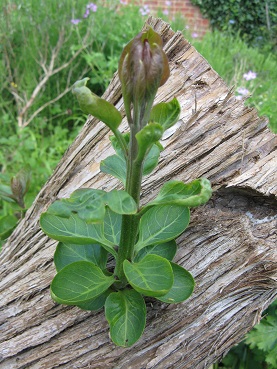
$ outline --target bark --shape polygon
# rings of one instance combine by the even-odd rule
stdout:
[[[162,21],[150,17],[148,21],[163,37],[165,50],[170,60],[171,76],[165,85],[160,88],[156,101],[167,101],[177,96],[182,108],[181,124],[175,133],[162,141],[164,147],[157,170],[143,181],[142,201],[146,202],[154,197],[163,183],[170,179],[190,180],[203,176],[211,180],[214,191],[212,199],[204,206],[192,211],[191,223],[187,231],[178,239],[179,249],[176,260],[193,274],[196,280],[196,289],[191,298],[184,303],[172,305],[148,301],[147,327],[143,336],[133,347],[126,349],[115,346],[109,339],[108,326],[102,311],[90,312],[55,304],[49,296],[49,285],[55,274],[53,259],[56,242],[47,238],[39,228],[39,216],[55,199],[69,196],[78,187],[103,188],[107,190],[120,187],[118,181],[100,172],[99,167],[101,160],[112,153],[108,129],[101,123],[90,117],[74,143],[70,146],[52,176],[40,192],[32,206],[5,245],[1,256],[0,309],[1,332],[0,339],[0,368],[26,368],[30,369],[57,368],[130,368],[134,369],[169,368],[201,369],[208,367],[227,353],[261,317],[261,313],[277,295],[277,257],[276,245],[277,139],[268,129],[266,118],[259,118],[255,109],[244,106],[244,101],[238,101],[220,77],[200,54],[179,33],[175,33]],[[115,75],[104,97],[116,105],[124,114],[118,77]],[[124,122],[123,131],[128,128]]]

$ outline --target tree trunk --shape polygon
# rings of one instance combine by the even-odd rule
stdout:
[[[161,141],[164,147],[158,167],[143,183],[143,203],[153,198],[166,180],[173,179],[188,181],[204,176],[212,182],[214,193],[208,204],[192,211],[190,227],[178,240],[179,247],[176,260],[193,274],[196,281],[195,291],[189,300],[181,304],[169,305],[159,302],[147,302],[148,309],[146,330],[140,340],[131,348],[116,347],[109,339],[108,326],[102,311],[96,312],[83,311],[77,308],[55,304],[50,298],[49,285],[55,274],[53,259],[56,242],[47,238],[39,228],[39,217],[55,199],[68,196],[79,187],[103,188],[107,190],[120,187],[118,181],[99,171],[100,161],[112,153],[108,129],[100,122],[90,117],[25,216],[5,245],[1,254],[0,287],[1,294],[0,309],[1,332],[0,337],[0,368],[26,368],[30,369],[69,368],[104,368],[161,369],[172,368],[199,369],[206,368],[226,354],[261,318],[261,312],[277,297],[277,254],[276,247],[277,139],[268,129],[266,118],[259,118],[255,109],[247,107],[233,95],[224,82],[201,55],[184,39],[181,33],[174,33],[167,24],[160,20],[149,17],[148,21],[162,36],[171,67],[171,76],[165,85],[160,88],[156,101],[167,101],[177,96],[182,108],[181,126],[169,137]],[[119,81],[116,73],[104,96],[124,113]],[[128,128],[124,119],[123,130]]]

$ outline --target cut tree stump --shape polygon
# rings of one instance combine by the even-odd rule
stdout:
[[[192,211],[190,227],[178,240],[179,247],[176,260],[193,274],[196,281],[196,288],[191,298],[184,303],[173,305],[149,301],[146,330],[140,340],[131,348],[116,347],[109,339],[108,326],[102,311],[90,312],[56,304],[50,298],[49,285],[55,274],[53,259],[56,243],[45,236],[39,227],[39,217],[56,198],[68,197],[76,188],[89,187],[109,190],[120,187],[119,181],[99,171],[100,161],[113,152],[108,138],[110,133],[104,124],[90,117],[25,216],[5,245],[1,255],[0,278],[1,299],[0,304],[0,368],[11,369],[17,368],[40,369],[58,368],[136,369],[167,368],[202,369],[222,358],[260,319],[262,311],[277,297],[277,255],[276,244],[277,200],[277,138],[268,130],[266,118],[259,118],[255,109],[244,106],[244,102],[237,100],[221,78],[180,33],[175,33],[161,20],[150,17],[147,22],[162,36],[171,67],[171,75],[166,84],[159,89],[156,102],[168,101],[177,96],[182,108],[180,128],[162,141],[164,147],[157,170],[143,181],[143,203],[153,198],[163,183],[170,179],[189,181],[199,177],[207,177],[212,183],[214,194],[207,204]],[[116,73],[104,96],[124,113],[118,77]],[[128,129],[125,119],[122,130]]]

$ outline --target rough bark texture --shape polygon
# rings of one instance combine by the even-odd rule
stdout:
[[[182,125],[173,135],[162,141],[164,147],[157,170],[143,181],[143,202],[153,198],[164,181],[171,179],[187,181],[203,176],[211,180],[215,192],[208,204],[192,211],[191,226],[179,239],[179,249],[176,260],[193,274],[196,280],[196,288],[193,295],[187,302],[171,306],[157,302],[148,302],[147,326],[144,335],[133,347],[126,349],[117,347],[109,340],[108,327],[103,312],[85,312],[76,308],[57,305],[50,298],[49,285],[54,275],[53,255],[56,243],[45,236],[39,228],[39,216],[56,198],[67,197],[80,186],[110,189],[119,187],[119,182],[99,172],[100,161],[112,152],[108,136],[108,129],[100,122],[89,118],[80,134],[64,156],[54,173],[6,244],[1,255],[0,310],[1,331],[0,338],[0,368],[26,368],[30,369],[69,368],[103,368],[162,369],[171,368],[202,369],[219,359],[259,321],[262,312],[277,295],[277,259],[276,242],[277,144],[276,137],[267,129],[267,120],[258,116],[256,111],[235,98],[224,82],[203,58],[179,33],[175,33],[162,21],[150,17],[148,21],[162,36],[171,67],[171,78],[158,92],[157,101],[168,101],[175,96],[179,99],[182,109]],[[106,98],[117,106],[124,114],[118,78],[116,74],[105,94]],[[123,131],[127,128],[124,122]]]

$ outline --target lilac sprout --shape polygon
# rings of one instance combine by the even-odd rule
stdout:
[[[93,3],[88,3],[90,4],[87,4],[86,8],[86,12],[84,13],[83,18],[87,18],[89,16],[90,12],[90,11],[95,12],[97,11],[97,5]]]
[[[243,87],[238,87],[237,90],[237,92],[240,94],[236,96],[237,101],[238,100],[242,100],[242,98],[246,96],[247,94],[248,96],[250,92],[247,88]]]

